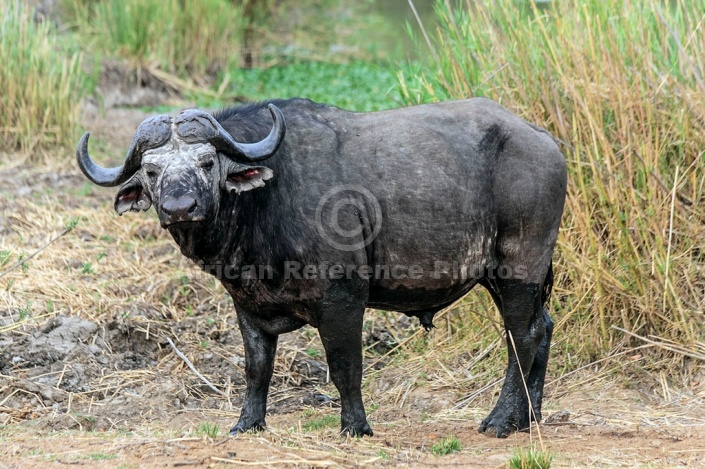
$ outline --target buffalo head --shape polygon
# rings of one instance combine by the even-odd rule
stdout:
[[[285,131],[284,117],[277,107],[270,104],[269,109],[274,120],[272,129],[267,137],[256,143],[237,143],[212,115],[200,110],[184,110],[175,118],[164,115],[149,118],[142,122],[136,132],[123,165],[108,169],[95,165],[88,152],[89,133],[85,133],[79,142],[77,150],[78,164],[85,175],[96,184],[108,187],[122,185],[117,194],[114,207],[119,214],[129,211],[147,210],[154,204],[162,226],[167,227],[184,222],[200,222],[208,219],[216,213],[223,192],[244,192],[261,186],[274,175],[269,168],[252,164],[270,158],[282,142]]]

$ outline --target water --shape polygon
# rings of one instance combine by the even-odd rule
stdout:
[[[418,57],[418,52],[407,32],[405,25],[409,25],[418,41],[423,41],[421,30],[408,0],[367,0],[357,13],[361,19],[362,27],[361,41],[366,44],[357,44],[370,50],[380,58],[396,60]],[[436,0],[413,0],[414,6],[424,26],[429,34],[435,29],[436,20],[433,8]]]

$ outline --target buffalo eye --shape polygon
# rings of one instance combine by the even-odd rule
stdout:
[[[214,161],[212,160],[208,160],[203,162],[200,164],[200,167],[206,171],[210,171],[212,169],[214,165]]]
[[[160,169],[159,167],[150,163],[148,163],[143,166],[145,173],[145,174],[148,178],[150,182],[154,182],[157,179]]]

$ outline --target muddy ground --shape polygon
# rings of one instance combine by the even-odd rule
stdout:
[[[516,448],[545,447],[555,455],[554,467],[702,467],[705,463],[705,413],[701,397],[668,389],[668,401],[653,390],[627,389],[613,373],[586,371],[565,379],[561,386],[549,385],[546,403],[547,423],[501,441],[476,434],[476,427],[496,397],[498,386],[489,387],[478,400],[458,408],[454,405],[467,396],[439,378],[429,377],[425,384],[405,374],[404,364],[390,365],[366,374],[365,399],[376,436],[360,440],[338,437],[337,394],[327,379],[324,361],[310,357],[306,350],[317,349],[305,332],[284,336],[272,389],[267,432],[228,438],[227,431],[236,420],[243,393],[243,352],[233,315],[228,313],[218,325],[207,326],[207,317],[196,315],[179,320],[145,324],[116,319],[99,323],[77,316],[55,316],[39,326],[2,334],[0,405],[0,467],[23,468],[28,467],[223,467],[234,465],[265,467],[354,467],[374,465],[412,467],[504,467]],[[188,356],[196,369],[227,394],[227,398],[212,392],[173,351],[164,338],[174,336],[178,348]],[[443,456],[433,455],[433,445],[453,434],[462,444],[461,452]],[[438,367],[429,364],[429,374]]]
[[[244,355],[233,306],[223,290],[180,256],[174,243],[161,231],[152,213],[119,217],[111,210],[114,191],[90,186],[68,158],[48,164],[32,165],[5,154],[0,167],[0,318],[0,468],[51,467],[224,467],[234,465],[258,467],[350,467],[365,466],[440,467],[504,467],[516,448],[544,447],[555,455],[553,467],[705,467],[705,397],[702,372],[691,373],[685,382],[675,383],[665,375],[636,382],[626,378],[645,358],[638,348],[561,377],[552,363],[549,372],[543,425],[502,440],[488,439],[475,431],[498,395],[503,365],[496,359],[503,347],[495,332],[488,328],[486,344],[463,350],[445,344],[440,331],[432,331],[427,340],[438,345],[437,352],[419,356],[401,346],[420,334],[417,323],[402,316],[371,311],[365,327],[366,365],[364,396],[375,437],[359,440],[339,437],[337,393],[328,378],[322,348],[315,331],[309,328],[282,336],[271,390],[267,432],[228,438],[227,432],[237,419],[244,389]],[[87,103],[83,124],[92,131],[91,150],[104,164],[118,164],[136,126],[147,114],[133,109],[103,108]],[[434,444],[453,434],[463,447],[457,454],[433,455]],[[38,251],[37,255],[5,275],[14,262]],[[205,379],[201,379],[176,352],[169,339]]]
[[[88,467],[222,467],[233,465],[288,467],[352,467],[373,465],[415,467],[504,467],[515,449],[542,445],[555,455],[554,467],[701,467],[705,462],[705,414],[700,397],[670,389],[668,401],[652,390],[626,389],[612,373],[585,371],[565,380],[561,386],[549,385],[546,403],[547,422],[530,432],[518,433],[505,440],[490,439],[476,433],[476,427],[496,396],[498,385],[488,389],[478,401],[456,409],[454,404],[465,397],[450,385],[438,387],[441,379],[430,378],[424,386],[412,376],[404,376],[404,364],[384,366],[379,373],[368,372],[365,397],[376,436],[360,440],[339,438],[335,389],[327,381],[324,361],[310,357],[305,350],[318,350],[306,331],[284,336],[272,390],[267,432],[228,438],[227,431],[237,418],[243,390],[243,355],[239,333],[232,314],[227,314],[217,325],[207,326],[208,318],[197,314],[177,321],[146,322],[114,319],[99,323],[77,316],[55,316],[40,325],[3,334],[1,345],[0,430],[0,467],[15,468],[74,465]],[[224,398],[210,390],[171,349],[164,337],[172,337],[195,367],[229,396]],[[432,455],[433,445],[446,436],[455,435],[462,444],[461,452],[444,456]],[[368,334],[368,344],[377,342]]]

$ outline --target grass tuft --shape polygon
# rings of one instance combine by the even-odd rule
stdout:
[[[114,454],[98,453],[91,453],[88,455],[88,459],[95,461],[105,461],[115,459],[118,457]]]
[[[210,422],[201,422],[197,428],[195,432],[199,435],[203,435],[207,436],[211,438],[216,438],[219,432],[219,428],[217,424]]]
[[[531,448],[533,449],[517,449],[512,455],[508,463],[509,469],[550,469],[553,460],[553,456],[550,452]]]
[[[462,448],[460,442],[456,437],[451,435],[443,438],[439,441],[433,444],[431,450],[432,453],[437,456],[441,456],[450,454],[461,451]]]
[[[311,419],[306,422],[302,424],[302,429],[307,432],[318,431],[327,428],[336,428],[340,426],[340,415],[324,415],[319,417]]]

